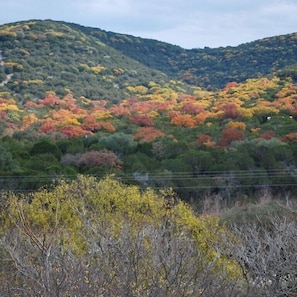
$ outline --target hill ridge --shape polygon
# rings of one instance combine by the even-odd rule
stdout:
[[[188,83],[201,86],[201,87],[220,88],[224,87],[227,82],[235,80],[239,82],[249,78],[254,78],[271,74],[281,69],[286,66],[296,63],[297,47],[297,33],[268,37],[234,46],[211,48],[206,47],[202,48],[184,49],[181,47],[157,40],[141,38],[129,35],[129,42],[125,43],[120,37],[125,37],[128,35],[101,30],[88,27],[82,27],[88,33],[98,37],[102,41],[134,59],[163,72],[170,76],[174,76]],[[247,69],[247,73],[242,73],[242,67],[238,68],[238,64],[243,65],[247,65],[251,58],[253,62],[251,68]],[[132,51],[135,42],[138,51]],[[215,63],[205,63],[205,60],[210,60]],[[145,55],[139,55],[142,49]],[[234,63],[231,62],[235,59]]]
[[[69,89],[77,96],[83,96],[96,99],[105,98],[112,100],[118,100],[132,94],[127,91],[127,85],[145,85],[151,81],[167,83],[172,80],[181,82],[179,86],[186,92],[191,92],[191,85],[214,90],[222,88],[230,81],[241,82],[249,78],[255,78],[274,74],[285,69],[294,73],[297,60],[297,33],[271,37],[233,47],[208,48],[187,50],[175,45],[152,39],[147,39],[61,21],[45,20],[31,20],[17,22],[0,26],[1,49],[5,60],[5,73],[0,74],[0,80],[5,81],[7,74],[14,73],[14,77],[5,85],[4,90],[21,95],[26,94],[30,97],[41,97],[53,87],[55,92],[64,97]]]

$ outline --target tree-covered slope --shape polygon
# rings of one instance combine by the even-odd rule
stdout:
[[[278,195],[286,192],[296,196],[297,174],[297,139],[296,118],[297,86],[291,79],[273,78],[250,79],[243,83],[230,83],[222,90],[213,92],[196,89],[193,95],[186,94],[152,82],[146,88],[142,85],[128,87],[133,96],[112,104],[107,100],[96,100],[75,97],[70,93],[62,98],[49,91],[44,98],[21,104],[12,98],[0,98],[0,132],[2,137],[0,141],[1,156],[0,160],[1,188],[19,190],[34,189],[58,176],[84,174],[102,176],[108,173],[113,173],[128,183],[136,183],[144,187],[150,186],[156,188],[171,187],[185,200],[192,200],[199,204],[205,195],[219,194],[225,203],[230,203],[242,195],[253,197],[266,189]]]
[[[220,194],[222,198],[229,201],[241,195],[253,196],[267,188],[277,194],[286,192],[296,196],[297,174],[297,149],[296,111],[297,93],[295,63],[286,64],[293,57],[288,55],[281,60],[271,58],[272,53],[282,52],[284,43],[278,47],[268,46],[279,40],[289,42],[285,50],[292,53],[295,49],[294,34],[260,41],[262,46],[259,50],[271,64],[266,64],[277,74],[239,82],[228,82],[223,89],[209,90],[184,83],[132,59],[108,45],[108,40],[101,40],[88,28],[61,22],[35,20],[2,26],[0,31],[2,76],[0,84],[0,185],[2,189],[33,190],[61,175],[91,174],[98,176],[113,173],[129,183],[137,183],[145,187],[173,187],[182,199],[198,200],[204,195]],[[205,58],[207,67],[218,65],[219,51],[226,56],[228,48],[186,51],[160,42],[176,65],[191,63],[187,58],[201,52]],[[230,50],[228,58],[232,65],[244,61],[238,67],[243,75],[249,75],[246,69],[255,70],[248,62],[251,56],[234,55],[235,48]],[[203,78],[212,82],[221,74],[233,80],[237,77],[228,67],[225,72],[213,71]],[[236,48],[239,54],[243,48],[252,54],[252,45],[246,44]],[[172,47],[183,56],[184,60],[177,53],[174,61],[170,51]],[[141,41],[153,44],[157,41],[139,40],[139,56],[142,51]],[[194,67],[187,80],[193,79]],[[160,56],[156,46],[156,62]],[[181,70],[177,70],[175,78],[179,76]],[[261,59],[255,60],[255,64],[261,63]],[[254,70],[251,76],[260,74]],[[120,35],[126,40],[131,37]]]
[[[227,47],[195,49],[187,50],[177,46],[155,40],[141,38],[112,32],[108,32],[98,29],[72,25],[88,34],[91,34],[103,42],[116,49],[128,56],[150,67],[161,71],[169,75],[188,83],[211,88],[223,88],[227,82],[234,81],[240,82],[250,78],[255,78],[274,73],[297,62],[297,33],[266,38],[243,44],[236,47]]]
[[[46,20],[33,20],[15,23],[0,26],[0,57],[1,61],[0,90],[10,92],[16,98],[23,102],[35,98],[42,98],[47,91],[54,91],[58,96],[63,96],[70,92],[77,97],[83,96],[92,99],[107,99],[115,102],[134,94],[127,90],[127,86],[141,85],[146,86],[151,81],[158,83],[167,83],[171,80],[179,81],[179,85],[171,84],[171,88],[182,90],[186,93],[192,93],[191,88],[187,84],[212,89],[223,88],[227,82],[234,81],[241,82],[249,78],[255,78],[276,73],[280,71],[286,76],[288,72],[296,78],[297,48],[297,33],[272,37],[241,45],[237,47],[193,49],[187,50],[180,47],[159,41],[110,32],[99,29],[81,26],[76,24]]]
[[[1,64],[2,72],[0,76],[1,86],[1,91],[9,91],[23,101],[30,99],[43,97],[46,91],[53,91],[61,96],[71,92],[78,97],[82,96],[94,99],[107,99],[116,101],[123,97],[130,95],[126,87],[130,85],[145,84],[151,81],[169,81],[167,76],[132,59],[93,37],[85,34],[80,30],[74,29],[65,23],[50,21],[33,21],[10,24],[0,27],[0,36]]]

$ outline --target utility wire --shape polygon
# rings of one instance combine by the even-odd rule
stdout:
[[[256,188],[267,187],[292,187],[297,186],[297,171],[285,169],[272,169],[270,170],[256,169],[254,170],[240,170],[218,171],[204,171],[200,173],[186,172],[169,172],[167,171],[163,173],[151,172],[144,173],[116,175],[115,177],[121,181],[126,182],[133,180],[138,181],[140,185],[148,186],[154,189],[160,189],[166,187],[171,187],[177,190],[182,189],[206,189],[217,188],[221,189],[228,188],[247,188],[252,187]],[[15,184],[21,183],[23,182],[29,185],[33,183],[52,183],[59,180],[71,180],[76,179],[77,175],[48,175],[44,176],[0,176],[0,192],[8,191],[4,188],[13,188]],[[19,189],[17,186],[11,191],[21,191],[23,192],[36,191],[36,189]],[[94,177],[102,178],[106,176],[106,175],[91,175]],[[272,183],[274,179],[276,183]],[[10,183],[12,187],[8,187]]]
[[[143,176],[147,176],[151,178],[158,178],[193,179],[202,179],[210,177],[228,177],[228,176],[236,178],[243,177],[286,177],[289,175],[297,178],[297,170],[279,169],[270,169],[268,170],[240,170],[218,171],[203,171],[195,173],[196,172],[173,172],[167,171],[163,173],[161,172],[149,172],[141,173],[139,172],[121,175],[122,179],[128,178],[128,179],[137,177],[135,175]],[[37,180],[38,181],[48,180],[67,179],[75,179],[78,175],[60,175],[56,175],[34,176],[33,175],[29,176],[23,175],[0,176],[0,182],[4,180],[15,179]],[[106,176],[109,174],[95,175],[97,174],[92,174],[88,176],[99,177]]]

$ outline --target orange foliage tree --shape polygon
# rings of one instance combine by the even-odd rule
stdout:
[[[136,140],[138,140],[141,142],[150,142],[154,140],[159,137],[163,137],[166,135],[162,131],[153,127],[141,127],[134,136],[135,141]]]
[[[195,118],[188,114],[176,114],[171,120],[171,124],[178,126],[192,128],[190,127],[194,127],[198,124],[197,123],[195,119]]]
[[[226,128],[222,133],[222,135],[220,140],[217,144],[221,147],[226,147],[233,141],[239,141],[244,139],[245,135],[243,131],[236,128]]]
[[[135,114],[137,115],[133,115],[129,120],[129,122],[134,124],[147,127],[154,126],[154,122],[148,115],[144,114]]]
[[[102,128],[106,130],[107,131],[112,133],[116,131],[116,129],[112,123],[108,122],[101,122],[101,124]]]
[[[289,143],[297,143],[297,132],[291,132],[293,133],[289,133],[282,137],[281,136],[281,141]]]
[[[242,122],[238,122],[233,121],[229,122],[226,125],[227,128],[235,128],[245,131],[246,129],[246,123]]]
[[[90,131],[88,131],[84,130],[81,126],[76,126],[68,125],[70,126],[65,126],[59,129],[59,132],[63,134],[68,138],[78,137],[81,136],[91,134]]]
[[[23,119],[23,123],[21,127],[21,129],[25,129],[29,127],[31,125],[39,121],[37,117],[36,118],[35,114],[31,113],[29,114],[24,116]]]
[[[204,145],[205,146],[211,147],[215,146],[215,143],[210,135],[202,133],[198,135],[196,140],[192,143],[194,146],[199,147]]]
[[[97,122],[95,116],[93,115],[89,115],[83,118],[82,128],[87,131],[95,132],[101,129],[102,126],[100,122]]]

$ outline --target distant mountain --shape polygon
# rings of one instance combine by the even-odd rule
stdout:
[[[227,82],[234,81],[240,82],[250,78],[256,78],[274,73],[297,62],[297,33],[266,38],[234,47],[207,48],[187,50],[177,46],[155,40],[141,38],[128,35],[115,33],[93,28],[76,25],[72,25],[73,27],[97,38],[101,41],[133,59],[134,59],[147,66],[155,69],[188,83],[211,88],[223,88]]]
[[[187,93],[191,93],[191,86],[198,86],[212,90],[224,87],[228,82],[233,81],[241,82],[249,78],[255,78],[276,73],[280,71],[282,75],[295,73],[297,61],[297,33],[268,38],[234,47],[218,48],[214,49],[208,48],[187,50],[180,47],[159,41],[110,32],[95,28],[86,27],[71,23],[48,20],[30,20],[0,26],[0,64],[2,71],[0,75],[0,92],[9,92],[22,101],[43,97],[46,91],[54,91],[58,96],[63,96],[70,92],[77,97],[82,96],[93,99],[108,99],[116,102],[133,95],[128,86],[147,86],[151,81],[167,85],[176,90]]]

